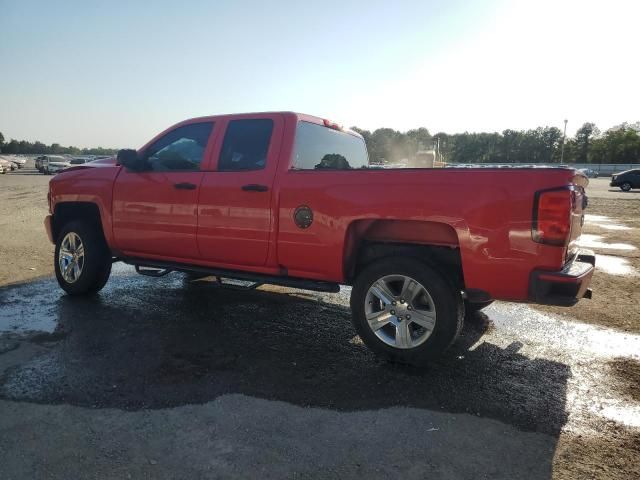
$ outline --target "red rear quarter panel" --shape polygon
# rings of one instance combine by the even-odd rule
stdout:
[[[280,264],[289,268],[289,274],[321,279],[344,281],[343,259],[347,229],[352,222],[364,219],[396,219],[437,222],[451,226],[457,233],[466,288],[484,290],[494,298],[518,300],[526,300],[530,272],[535,268],[557,270],[564,264],[565,248],[533,243],[531,234],[534,194],[537,190],[569,184],[573,179],[574,171],[566,169],[421,169],[399,169],[394,170],[342,171],[286,171],[281,174],[279,187],[280,195],[278,257]],[[308,205],[314,212],[314,224],[303,231],[293,223],[293,213],[299,205]]]

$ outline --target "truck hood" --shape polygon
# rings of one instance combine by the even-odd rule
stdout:
[[[117,165],[115,156],[90,162],[78,165],[72,165],[68,168],[64,171],[73,171],[92,168],[98,168],[113,167]]]

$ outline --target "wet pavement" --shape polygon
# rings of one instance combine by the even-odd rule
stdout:
[[[0,399],[11,401],[8,405],[32,404],[134,412],[157,410],[168,413],[194,404],[213,409],[234,399],[243,409],[263,408],[280,418],[312,415],[347,431],[358,425],[384,442],[385,422],[375,416],[402,409],[398,420],[423,437],[430,427],[438,430],[452,418],[464,423],[459,427],[449,425],[449,436],[459,428],[477,442],[499,442],[501,438],[531,446],[530,457],[541,469],[530,478],[548,478],[557,439],[564,430],[594,438],[611,425],[632,430],[640,428],[640,399],[628,392],[624,365],[640,364],[640,336],[552,317],[523,305],[498,303],[467,319],[462,336],[445,357],[424,370],[389,364],[376,358],[361,343],[350,323],[347,288],[336,295],[270,287],[248,292],[223,289],[205,281],[190,282],[178,273],[157,280],[139,276],[129,267],[116,264],[111,279],[99,296],[75,299],[62,294],[53,278],[0,288]],[[369,432],[368,419],[380,427]],[[505,478],[518,472],[504,468]],[[262,435],[278,436],[278,429]],[[494,454],[506,451],[504,443]],[[243,425],[247,417],[235,419]],[[377,456],[384,464],[385,454]]]

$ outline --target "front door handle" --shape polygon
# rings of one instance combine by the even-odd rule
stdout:
[[[268,191],[268,187],[266,185],[254,184],[250,184],[242,186],[242,190],[245,191],[265,192]]]
[[[196,185],[191,183],[186,182],[174,184],[174,189],[190,190],[194,190],[196,189]]]

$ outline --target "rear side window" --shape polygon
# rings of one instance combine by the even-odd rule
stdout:
[[[249,119],[247,120],[234,120],[228,123],[218,164],[218,171],[239,171],[263,169],[266,164],[267,156],[273,128],[273,119]]]
[[[176,128],[159,139],[144,152],[143,158],[146,162],[146,169],[153,171],[190,171],[199,170],[208,141],[210,135],[213,128],[213,122],[195,123]]]
[[[367,150],[363,139],[351,134],[308,122],[299,122],[297,127],[293,168],[304,170],[346,170],[366,168],[369,166]]]

